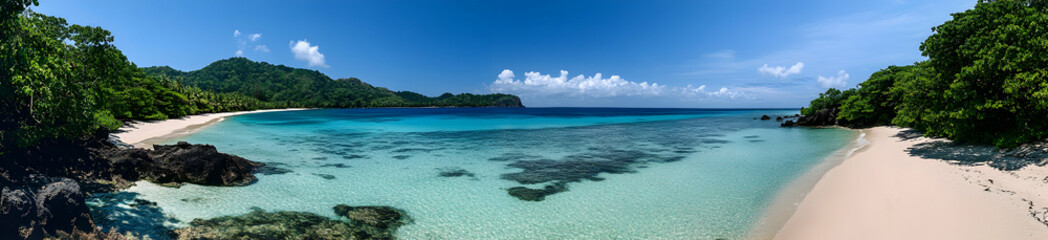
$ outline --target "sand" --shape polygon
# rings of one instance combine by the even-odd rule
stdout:
[[[959,165],[940,160],[912,156],[905,150],[919,143],[944,140],[919,137],[907,139],[896,136],[904,129],[885,127],[862,129],[869,144],[855,152],[841,163],[828,171],[815,184],[773,239],[830,240],[857,239],[1048,239],[1048,223],[1045,219],[1048,209],[1048,168],[1034,165],[1015,171],[1002,171],[983,165]]]
[[[267,112],[282,111],[304,110],[305,109],[294,108],[292,109],[275,109],[248,111],[216,113],[186,116],[181,118],[146,122],[138,122],[126,125],[113,134],[116,139],[127,144],[140,148],[152,148],[152,144],[162,142],[163,140],[192,133],[204,127],[221,121],[226,117],[238,115]]]

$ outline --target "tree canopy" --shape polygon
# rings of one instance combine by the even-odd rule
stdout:
[[[856,95],[850,97],[842,103],[840,119],[857,126],[892,124],[918,129],[928,135],[945,137],[962,142],[987,143],[1002,147],[1011,147],[1048,136],[1048,63],[1048,0],[998,0],[979,2],[974,9],[952,15],[953,19],[933,28],[933,34],[921,44],[920,49],[929,60],[911,66],[887,68],[874,74],[856,89]],[[823,102],[830,101],[829,97],[821,96],[812,102],[812,108]]]

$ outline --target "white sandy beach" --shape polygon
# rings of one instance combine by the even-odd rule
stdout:
[[[895,136],[904,129],[879,127],[863,130],[869,143],[826,173],[813,187],[774,239],[822,240],[862,239],[1048,239],[1048,207],[1048,168],[1032,165],[1016,171],[1004,172],[984,165],[974,166],[955,165],[944,161],[911,156],[906,150],[915,144],[940,140],[920,137],[908,140]]]
[[[153,139],[158,139],[174,135],[188,134],[208,125],[222,121],[226,117],[247,114],[267,112],[282,111],[305,110],[305,109],[294,108],[292,109],[275,109],[248,111],[216,113],[193,115],[180,118],[146,122],[139,122],[127,125],[119,129],[118,133],[112,134],[116,139],[139,148],[151,148]]]

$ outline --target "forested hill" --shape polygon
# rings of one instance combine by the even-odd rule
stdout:
[[[318,71],[252,61],[241,56],[217,61],[199,70],[184,72],[166,66],[141,68],[148,76],[165,77],[184,85],[220,93],[236,93],[246,95],[265,102],[276,103],[291,107],[347,108],[354,107],[523,107],[518,97],[506,94],[494,94],[478,95],[466,93],[456,95],[449,93],[436,97],[428,97],[417,93],[406,91],[395,92],[385,88],[373,86],[355,78],[341,79],[334,80]]]

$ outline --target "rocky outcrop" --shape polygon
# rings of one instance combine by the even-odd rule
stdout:
[[[766,115],[762,115],[760,118],[760,120],[770,120],[771,118],[770,116]]]
[[[0,191],[0,239],[38,239],[76,231],[85,232],[93,232],[97,231],[84,201],[85,195],[81,190],[78,183],[68,178],[53,178],[35,175],[21,187],[5,186]]]
[[[788,120],[780,125],[784,127],[803,126],[830,126],[835,125],[838,123],[837,119],[838,109],[834,108],[832,109],[821,109],[812,114],[799,117],[796,122]]]
[[[400,210],[391,207],[381,206],[366,206],[356,207],[340,204],[333,208],[336,215],[345,217],[353,222],[381,229],[395,229],[411,222],[410,218]]]
[[[191,144],[184,142],[180,142],[174,145],[154,145],[154,150],[134,149],[114,149],[106,154],[112,166],[113,171],[127,179],[144,179],[158,183],[191,183],[203,185],[222,186],[240,186],[250,184],[257,179],[251,172],[265,165],[233,155],[221,153],[212,145]]]
[[[393,239],[395,231],[398,227],[411,222],[410,218],[402,211],[390,207],[378,206],[354,207],[343,205],[339,205],[334,207],[335,214],[346,218],[350,221],[331,219],[311,213],[286,211],[276,212],[266,212],[260,209],[241,216],[228,216],[205,220],[200,219],[192,220],[190,227],[174,230],[179,239],[315,239],[321,240],[328,239]]]
[[[148,150],[123,147],[108,140],[109,132],[100,131],[95,134],[78,139],[58,139],[45,141],[33,146],[17,149],[2,149],[3,157],[0,163],[0,239],[39,239],[47,237],[84,239],[123,238],[120,234],[113,232],[101,232],[94,224],[85,203],[87,194],[112,191],[129,186],[131,181],[143,179],[160,183],[173,182],[185,182],[206,185],[235,186],[248,184],[256,180],[251,172],[263,165],[236,156],[220,153],[211,145],[192,145],[184,142],[168,146],[155,146],[156,150]]]

